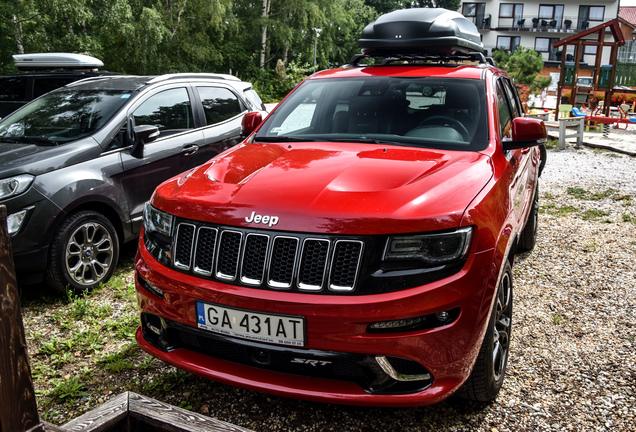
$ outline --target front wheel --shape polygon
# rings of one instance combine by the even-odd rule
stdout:
[[[105,216],[93,211],[81,211],[73,214],[64,220],[54,236],[50,249],[49,263],[46,274],[48,284],[58,292],[65,293],[68,288],[78,293],[90,290],[107,281],[112,275],[118,260],[119,252],[119,243],[117,233],[111,222]]]
[[[506,262],[497,290],[495,302],[493,306],[485,336],[474,368],[470,376],[456,395],[464,398],[480,402],[490,402],[495,399],[503,384],[506,371],[509,352],[511,332],[513,295],[512,273],[510,263]]]

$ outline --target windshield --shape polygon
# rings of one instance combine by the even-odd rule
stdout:
[[[358,78],[308,80],[295,90],[267,120],[254,138],[255,142],[298,141],[372,142],[455,150],[482,150],[486,148],[488,139],[486,106],[484,82],[480,80],[433,78],[362,77]]]
[[[16,141],[34,143],[41,143],[48,142],[58,144],[76,140],[90,135],[109,121],[114,115],[130,98],[130,92],[120,91],[88,90],[90,91],[69,90],[65,89],[50,93],[36,100],[2,120],[0,124],[0,141]]]

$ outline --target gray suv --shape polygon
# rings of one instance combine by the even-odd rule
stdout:
[[[114,76],[89,78],[75,82],[38,98],[0,121],[0,205],[6,206],[18,281],[21,285],[45,281],[59,292],[70,288],[77,292],[92,288],[109,279],[117,263],[121,244],[137,238],[141,227],[144,205],[157,185],[179,173],[199,165],[242,140],[245,119],[254,127],[266,109],[251,84],[229,75],[205,74],[175,74],[154,77],[136,76]]]

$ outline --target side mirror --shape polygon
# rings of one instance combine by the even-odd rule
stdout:
[[[512,126],[512,141],[507,141],[503,142],[503,146],[504,150],[511,150],[536,146],[543,144],[547,141],[547,133],[544,122],[540,119],[525,117],[518,117],[513,119]]]
[[[146,125],[142,125],[140,126],[135,126],[133,129],[133,139],[134,143],[131,151],[131,155],[136,158],[142,158],[143,154],[144,144],[154,141],[158,137],[160,133],[158,127],[154,126]]]
[[[248,136],[259,126],[263,119],[261,112],[249,112],[243,117],[242,124],[242,136]]]

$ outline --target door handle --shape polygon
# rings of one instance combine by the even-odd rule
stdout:
[[[195,153],[199,150],[199,146],[197,145],[191,144],[193,145],[188,145],[183,148],[182,148],[181,152],[182,154],[187,156],[191,155]]]

